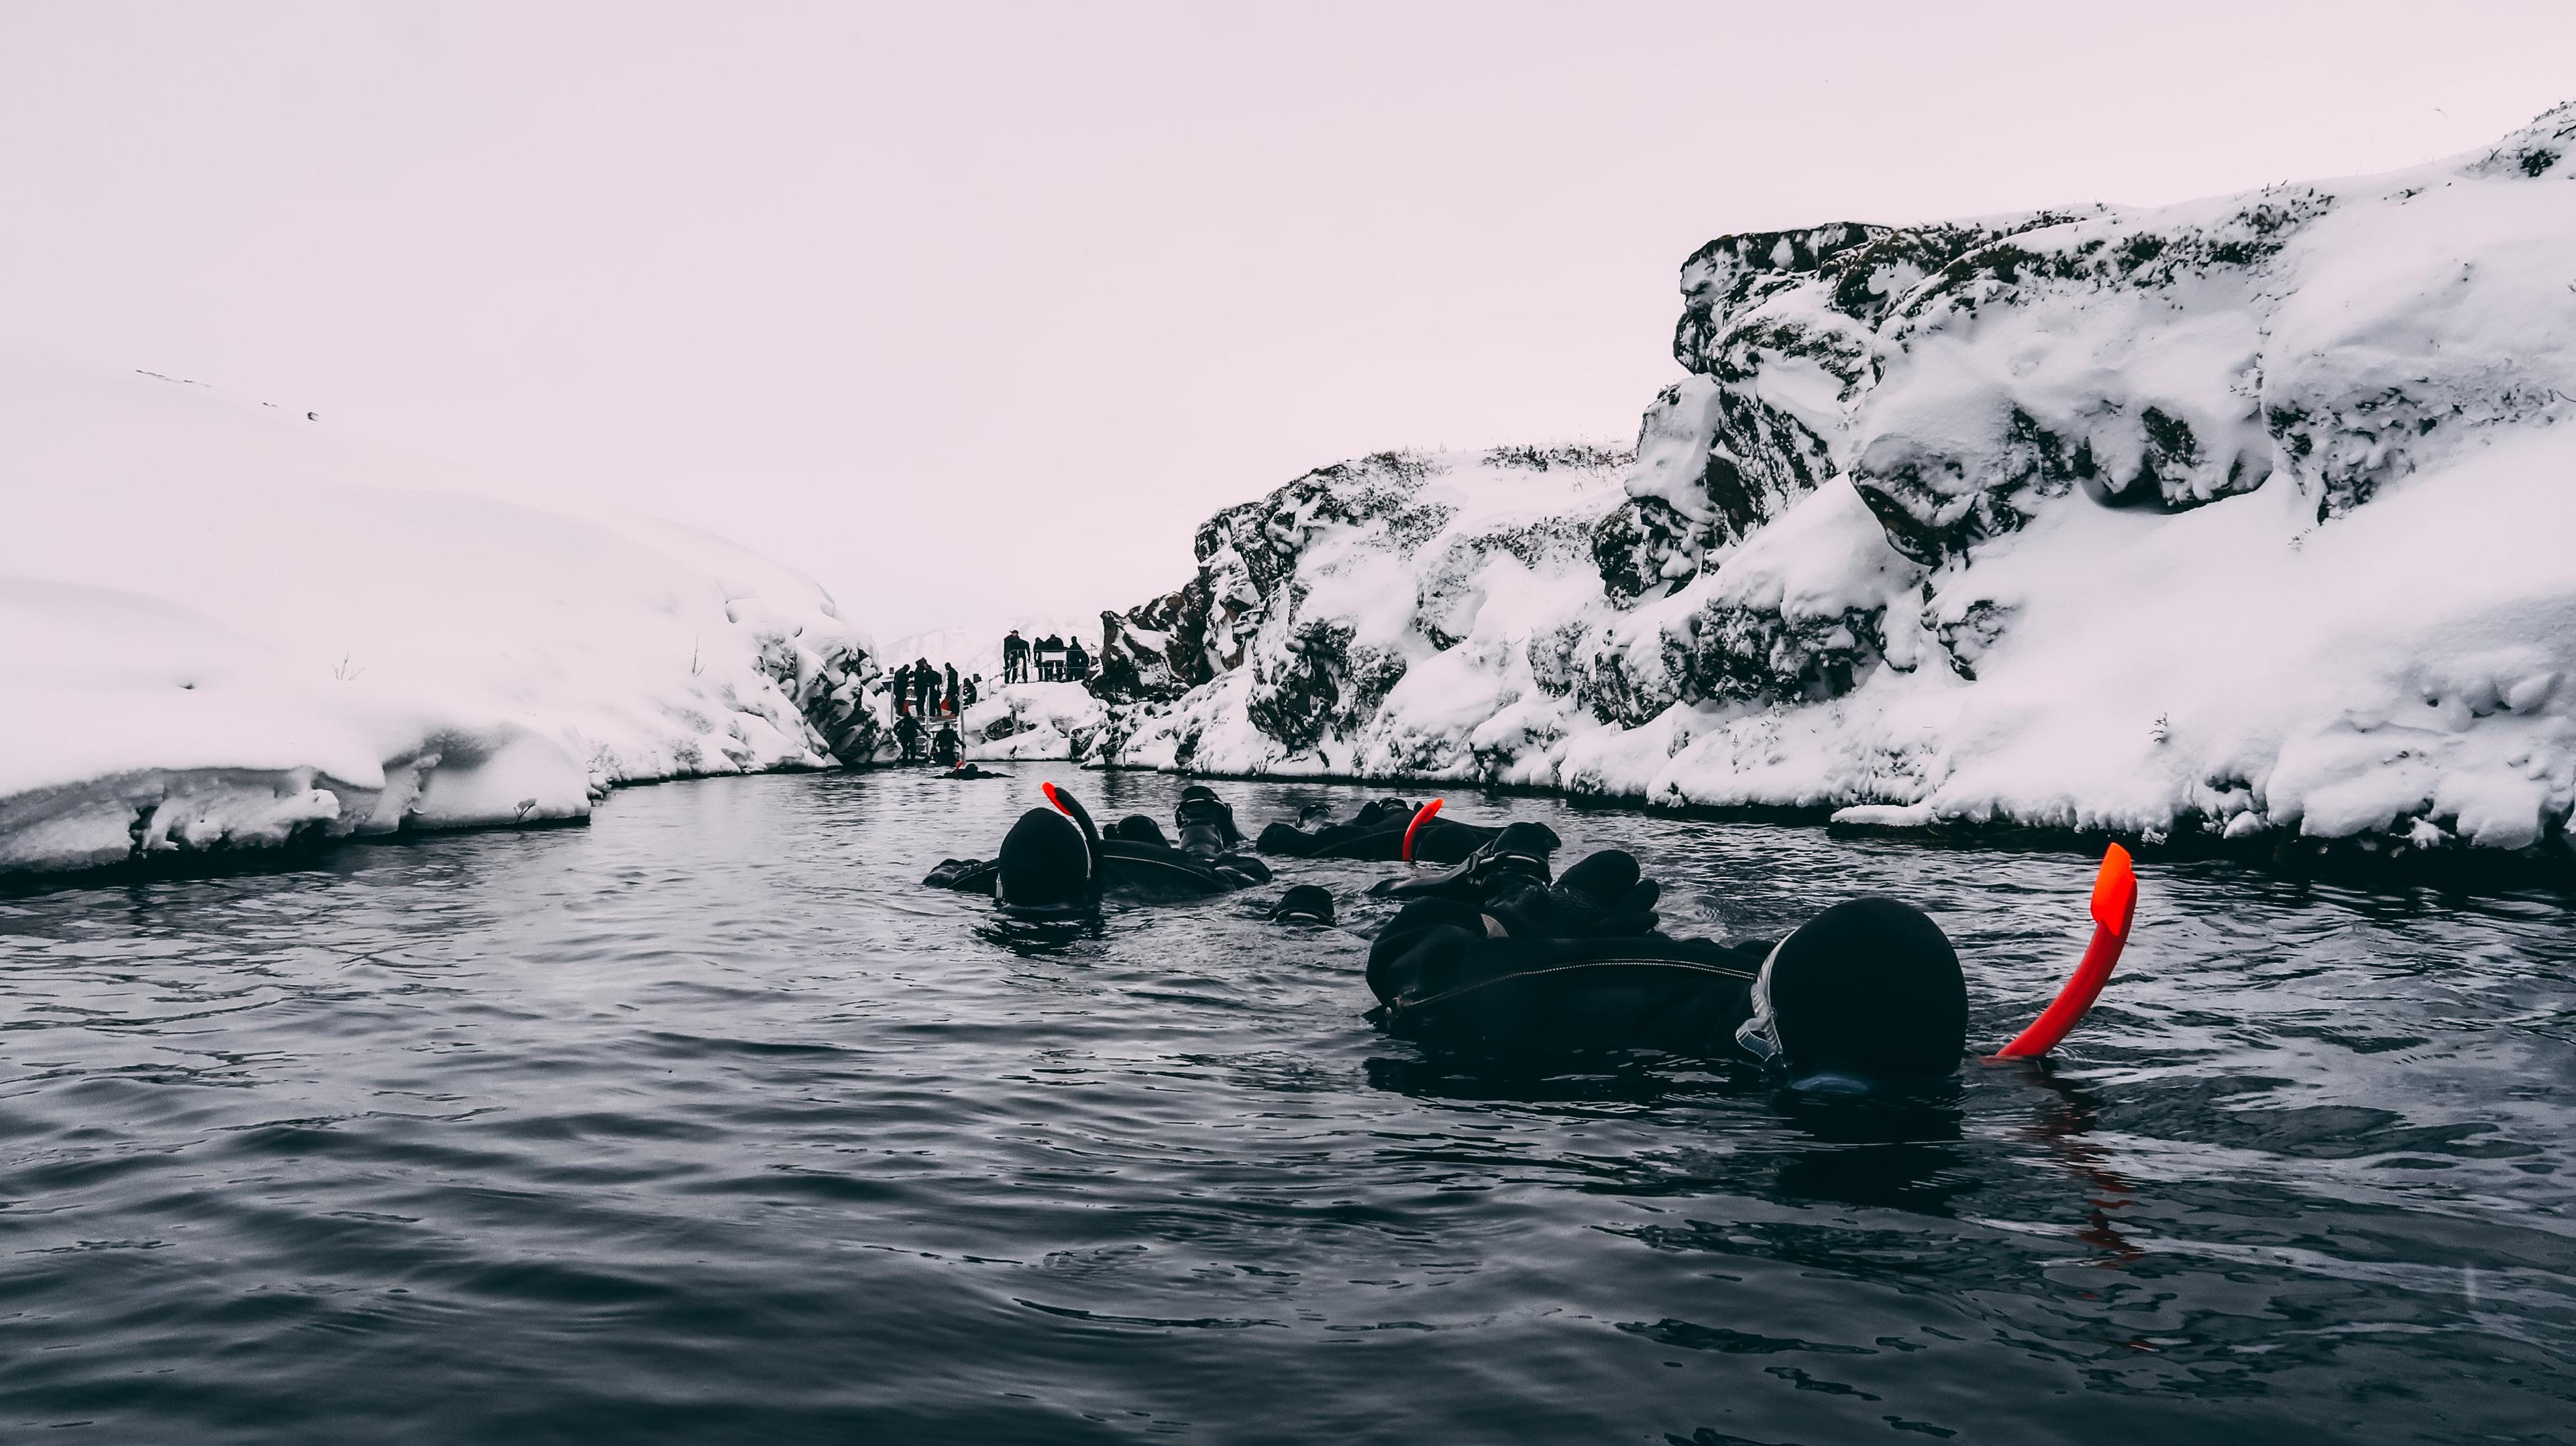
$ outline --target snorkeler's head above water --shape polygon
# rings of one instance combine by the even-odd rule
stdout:
[[[1049,808],[1033,808],[1025,812],[1006,835],[997,857],[996,902],[1008,912],[1033,917],[1076,914],[1092,908],[1098,898],[1095,851],[1084,830],[1068,814]]]
[[[1894,1080],[1946,1074],[1958,1067],[1965,1050],[1967,1005],[1964,978],[1955,948],[1937,924],[1920,909],[1893,899],[1865,898],[1834,905],[1807,922],[1771,950],[1752,989],[1752,1015],[1736,1033],[1737,1043],[1749,1053],[1786,1070],[1793,1077],[1842,1076],[1865,1080]]]
[[[1335,900],[1329,891],[1318,885],[1302,884],[1290,887],[1269,911],[1267,917],[1276,922],[1289,922],[1330,926],[1336,922]]]

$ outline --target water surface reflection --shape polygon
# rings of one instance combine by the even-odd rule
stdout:
[[[2576,1309],[2565,1185],[2576,1030],[2567,911],[2545,896],[2367,895],[2195,865],[2149,870],[2140,936],[2101,1012],[2052,1070],[1981,1069],[1908,1099],[1794,1096],[1754,1076],[1656,1056],[1509,1064],[1444,1055],[1378,1034],[1360,1019],[1371,865],[1287,863],[1281,881],[1333,885],[1349,928],[1281,929],[1240,898],[1036,930],[912,883],[944,855],[985,852],[1036,790],[1031,768],[1006,784],[837,776],[720,781],[621,793],[591,828],[355,849],[295,872],[0,898],[0,1421],[116,1440],[1841,1441],[1916,1435],[1979,1440],[2566,1440]],[[2043,1002],[2081,945],[2085,859],[1838,842],[1814,832],[1457,797],[1455,811],[1546,818],[1575,849],[1621,843],[1671,883],[1674,927],[1766,938],[1851,892],[1900,892],[1935,909],[1971,963],[1974,1039],[2003,1039]],[[1227,785],[1247,822],[1355,804],[1356,789]],[[1089,775],[1101,813],[1168,808],[1170,779]]]

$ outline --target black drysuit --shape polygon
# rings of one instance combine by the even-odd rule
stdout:
[[[1797,1076],[1834,1075],[1868,1081],[1917,1080],[1955,1072],[1964,1050],[1967,1008],[1963,973],[1951,942],[1923,910],[1894,899],[1861,897],[1824,909],[1781,941],[1730,945],[1657,933],[1653,911],[1660,890],[1622,850],[1597,852],[1549,883],[1545,859],[1554,835],[1526,823],[1510,825],[1492,846],[1445,874],[1380,887],[1413,899],[1373,942],[1367,979],[1380,1005],[1370,1016],[1393,1031],[1472,1050],[1537,1053],[1642,1048],[1689,1056],[1773,1063]]]
[[[1404,835],[1416,810],[1410,802],[1391,798],[1366,804],[1350,819],[1308,832],[1285,820],[1266,826],[1256,843],[1261,852],[1294,857],[1389,862],[1401,860]],[[1414,840],[1416,860],[1453,865],[1497,837],[1501,829],[1459,823],[1437,815],[1426,821]]]
[[[1049,902],[1052,913],[1079,913],[1107,898],[1129,903],[1165,903],[1210,896],[1269,881],[1271,872],[1257,859],[1233,853],[1205,857],[1172,847],[1152,818],[1135,814],[1119,821],[1104,837],[1050,809],[1030,809],[1013,827],[993,860],[945,859],[924,881],[925,885],[993,895],[1007,907],[1012,903],[1010,876],[1033,880],[1026,891]]]

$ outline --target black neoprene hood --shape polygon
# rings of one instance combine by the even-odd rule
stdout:
[[[1047,808],[1033,808],[1024,813],[1003,840],[999,853],[995,900],[1006,909],[1025,912],[1060,912],[1083,908],[1090,903],[1093,865],[1088,844],[1081,830],[1066,815]]]
[[[1936,923],[1919,908],[1890,898],[1863,898],[1829,907],[1782,942],[1766,966],[1769,1003],[1785,1065],[1795,1073],[1830,1072],[1880,1079],[1916,1078],[1951,1073],[1965,1052],[1967,1008],[1963,975],[1955,949]]]

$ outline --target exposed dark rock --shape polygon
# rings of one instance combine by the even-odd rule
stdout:
[[[881,727],[864,698],[865,685],[878,672],[867,652],[841,638],[822,642],[820,653],[804,653],[792,637],[763,637],[758,665],[795,704],[838,762],[850,767],[872,762],[883,740]],[[805,665],[803,658],[819,658],[819,666]]]
[[[1170,701],[1215,676],[1204,647],[1209,595],[1204,577],[1195,577],[1180,589],[1123,612],[1103,611],[1100,661],[1089,691],[1107,702]]]

